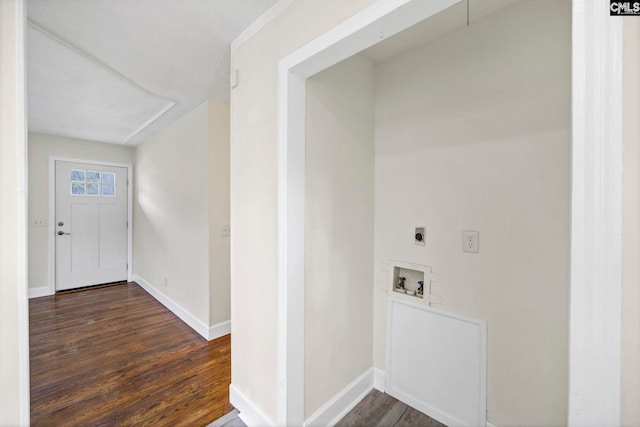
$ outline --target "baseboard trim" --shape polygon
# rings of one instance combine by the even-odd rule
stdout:
[[[495,425],[487,421],[486,423],[486,427],[496,427]]]
[[[53,294],[51,294],[49,286],[43,286],[45,287],[28,288],[28,297],[29,299],[42,297],[45,296],[49,296]]]
[[[229,387],[230,402],[239,412],[239,418],[249,427],[254,427],[275,426],[275,423],[253,402],[249,399],[234,386],[232,383]]]
[[[231,333],[231,321],[229,320],[224,322],[219,323],[208,328],[208,340],[210,341]]]
[[[354,380],[334,396],[305,420],[304,427],[321,426],[333,426],[339,421],[365,397],[373,388],[374,372],[373,368],[370,368]]]
[[[132,279],[159,302],[172,312],[195,331],[208,341],[230,333],[230,321],[223,322],[210,327],[197,318],[165,294],[138,275],[134,274]]]
[[[395,389],[393,386],[386,390],[388,394],[409,406],[429,416],[442,424],[449,426],[458,426],[467,425],[466,423],[459,419],[428,404],[417,399],[403,391]]]
[[[382,370],[378,368],[373,368],[373,387],[377,390],[384,393],[385,391],[385,387],[386,375],[385,371]]]

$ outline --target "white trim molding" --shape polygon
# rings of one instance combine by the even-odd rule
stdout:
[[[276,426],[275,422],[261,410],[259,406],[254,403],[235,387],[232,383],[229,388],[229,396],[230,402],[239,412],[239,418],[249,427],[257,427]]]
[[[308,427],[329,427],[333,426],[337,423],[363,399],[373,388],[374,377],[379,369],[369,368],[341,390],[324,404],[305,420],[303,426]],[[232,384],[230,387],[230,403],[240,411],[239,417],[250,427],[255,426],[273,426],[278,425],[267,416],[256,404],[251,401],[244,395]]]
[[[134,275],[132,280],[137,283],[154,298],[163,305],[205,339],[209,341],[220,337],[229,334],[231,329],[231,321],[222,322],[212,326],[208,326],[161,291],[143,278],[138,275]]]
[[[42,286],[40,287],[28,288],[28,297],[29,299],[36,298],[53,295],[50,290],[50,286]]]
[[[0,298],[3,306],[0,310],[0,321],[4,322],[1,332],[4,357],[0,357],[3,373],[11,370],[11,376],[2,377],[0,411],[4,423],[10,424],[29,425],[30,415],[29,338],[28,284],[27,221],[27,135],[25,31],[26,0],[0,1],[0,86],[0,222],[7,231],[0,241]]]
[[[373,388],[374,370],[370,368],[359,376],[340,391],[311,415],[307,419],[304,424],[305,427],[331,427],[335,425],[365,397]]]
[[[231,333],[231,322],[232,321],[228,320],[209,327],[208,329],[207,340],[211,341],[212,340],[222,337]]]
[[[92,164],[103,166],[121,167],[127,169],[127,177],[128,181],[127,190],[127,220],[128,224],[127,231],[127,281],[133,281],[133,248],[132,244],[133,240],[133,165],[120,163],[81,159],[56,156],[49,156],[49,163],[49,237],[48,241],[49,263],[49,271],[48,275],[50,296],[56,293],[55,283],[55,225],[56,221],[55,212],[55,196],[56,192],[55,179],[55,165],[56,161],[74,162]]]
[[[585,0],[572,0],[572,208],[569,365],[569,393],[568,426],[612,426],[620,424],[621,362],[621,262],[622,178],[622,18],[609,16],[609,2]]]

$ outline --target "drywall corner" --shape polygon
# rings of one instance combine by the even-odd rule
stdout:
[[[209,194],[209,321],[211,326],[230,320],[230,188],[229,169],[230,165],[229,150],[230,137],[229,132],[230,126],[229,105],[211,100],[208,104]]]

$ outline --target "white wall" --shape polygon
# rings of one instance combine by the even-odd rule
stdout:
[[[229,225],[229,191],[230,187],[229,178],[229,105],[212,101],[209,101],[209,125],[208,129],[209,135],[209,231],[210,306],[210,326],[230,320],[230,237],[222,234],[222,225]]]
[[[495,425],[565,425],[567,417],[568,309],[570,213],[570,1],[538,1],[517,3],[425,45],[378,64],[376,78],[376,268],[374,366],[384,369],[386,327],[386,287],[389,259],[430,265],[442,281],[433,288],[442,299],[441,308],[488,321],[488,420]],[[480,254],[462,253],[462,231],[468,229],[480,231]],[[426,226],[426,247],[414,246],[412,229],[416,226]]]
[[[374,70],[372,62],[360,55],[343,62],[310,78],[307,82],[305,246],[305,418],[311,414],[364,372],[372,366],[373,304],[371,286],[373,280],[374,136]]]
[[[66,157],[85,160],[103,161],[128,164],[134,164],[134,148],[120,145],[101,143],[64,137],[34,133],[29,133],[28,137],[29,203],[28,215],[29,225],[29,288],[49,287],[49,223],[49,156]],[[33,220],[45,220],[45,225],[41,227],[33,227]]]
[[[0,425],[29,426],[29,373],[27,292],[26,203],[27,194],[26,159],[27,154],[26,139],[25,79],[24,75],[25,59],[25,9],[23,1],[1,0],[0,5],[0,223],[3,228],[0,244],[0,349]]]
[[[299,0],[294,2],[254,35],[233,48],[231,53],[232,69],[239,69],[239,86],[231,91],[231,223],[233,227],[231,239],[231,276],[232,348],[232,382],[234,387],[272,419],[277,418],[277,275],[277,242],[276,225],[277,201],[277,61],[291,52],[374,2],[374,0],[331,0],[323,1]]]
[[[205,324],[209,326],[209,289],[210,285],[209,268],[209,204],[208,101],[199,106],[139,145],[136,150],[134,177],[134,274],[139,276]]]
[[[622,279],[622,325],[621,420],[623,426],[640,426],[640,362],[640,289],[640,264],[638,260],[640,249],[640,126],[638,119],[640,115],[640,21],[635,17],[624,17],[624,83],[623,127],[624,149],[623,172],[623,207],[622,254],[623,258]]]

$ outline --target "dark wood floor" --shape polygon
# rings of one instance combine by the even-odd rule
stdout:
[[[389,395],[374,389],[353,409],[341,420],[336,425],[336,427],[347,427],[366,426],[389,427],[446,427],[445,425],[395,399]]]
[[[205,426],[233,409],[229,402],[228,389],[230,382],[230,335],[207,342],[135,283],[128,283],[34,299],[30,300],[31,416],[31,426],[55,426],[172,425]]]
[[[446,427],[445,425],[435,420],[423,413],[410,407],[387,394],[383,393],[374,389],[352,410],[336,424],[336,427]],[[246,427],[246,424],[240,420],[237,411],[235,411],[218,420],[208,427]]]

